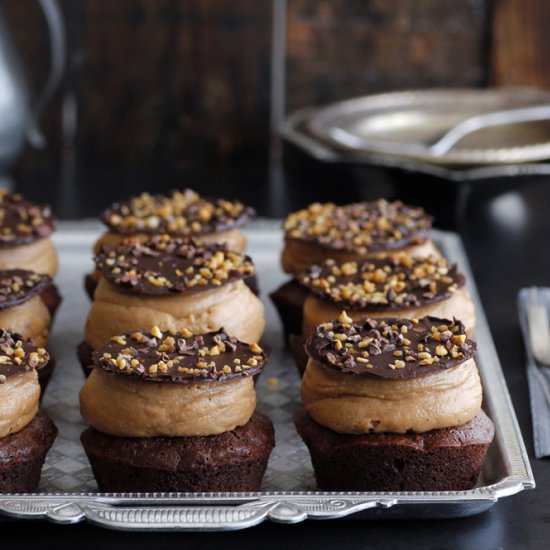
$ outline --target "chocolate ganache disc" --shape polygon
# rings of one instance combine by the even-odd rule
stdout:
[[[432,218],[421,208],[407,205],[399,201],[391,202],[379,200],[372,202],[357,203],[341,206],[330,203],[323,204],[315,203],[303,210],[290,214],[284,223],[285,238],[311,243],[330,249],[361,253],[399,249],[409,245],[419,244],[425,241],[431,228]]]
[[[449,265],[446,259],[433,257],[417,258],[404,254],[360,261],[352,261],[340,264],[331,259],[322,264],[309,267],[305,273],[298,277],[298,281],[317,296],[341,305],[345,309],[390,310],[417,307],[437,302],[449,298],[459,288],[465,285],[465,277],[458,272],[456,264]]]
[[[424,375],[455,367],[474,356],[476,348],[475,342],[467,338],[464,325],[460,321],[426,317],[419,319],[365,319],[353,322],[343,311],[339,319],[317,326],[315,332],[306,342],[306,351],[309,357],[320,364],[340,371],[344,373],[390,379],[405,379]]]
[[[45,366],[49,360],[49,356],[44,348],[36,348],[29,339],[25,339],[19,334],[0,328],[0,383],[4,383],[8,377],[34,369],[39,369]]]
[[[0,247],[12,246],[25,244],[29,244],[37,240],[49,236],[54,230],[54,219],[49,206],[40,206],[23,198],[20,194],[12,194],[0,189]]]
[[[0,310],[9,308],[25,302],[29,300],[33,297],[42,293],[51,283],[51,278],[47,275],[38,274],[31,271],[16,269],[4,270],[0,271]]]
[[[228,250],[226,245],[217,243],[202,246],[192,240],[176,238],[165,235],[158,235],[143,243],[131,238],[114,247],[104,246],[95,260],[97,267],[105,278],[111,283],[136,293],[148,295],[159,295],[211,289],[236,280],[245,278],[254,274],[254,264],[249,257]]]
[[[189,236],[215,233],[240,227],[247,224],[256,214],[253,209],[236,200],[228,200],[220,198],[205,198],[190,189],[175,191],[168,195],[153,195],[145,193],[121,202],[115,203],[101,214],[101,218],[111,231],[122,234],[133,234],[138,233],[153,234],[166,233],[179,236]]]
[[[266,354],[258,344],[246,344],[229,335],[222,329],[216,332],[193,335],[189,330],[163,332],[157,327],[153,327],[150,332],[136,331],[112,337],[110,342],[93,352],[93,368],[99,368],[108,373],[137,377],[147,381],[177,383],[224,380],[239,377],[253,376],[261,371],[267,360]]]

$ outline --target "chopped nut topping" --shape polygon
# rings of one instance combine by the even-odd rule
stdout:
[[[334,260],[329,259],[319,266],[315,265],[308,268],[305,273],[298,277],[299,282],[321,298],[340,304],[350,309],[398,309],[414,307],[443,300],[452,296],[451,286],[460,287],[464,285],[464,276],[458,272],[456,264],[449,266],[446,259],[433,257],[423,258],[412,257],[403,253],[398,255],[381,254],[376,258],[338,265]],[[444,282],[440,272],[441,268],[447,272],[450,282]]]
[[[163,295],[191,290],[207,289],[250,276],[254,273],[254,265],[249,257],[228,250],[226,245],[216,243],[208,245],[199,245],[194,240],[178,238],[163,234],[151,237],[148,241],[141,243],[131,238],[124,240],[115,247],[103,246],[95,260],[98,268],[109,282],[139,294]]]
[[[420,208],[408,206],[398,201],[390,203],[384,200],[339,206],[331,203],[322,204],[318,203],[312,204],[306,209],[290,214],[284,222],[284,230],[287,238],[317,243],[335,250],[345,250],[363,254],[370,250],[389,250],[424,241],[431,226],[431,218]],[[349,266],[346,270],[353,271],[353,267]]]
[[[0,190],[0,246],[11,246],[19,244],[27,244],[50,235],[54,229],[54,219],[52,215],[50,207],[37,205],[24,199],[21,194],[11,194],[4,190]]]
[[[12,307],[25,302],[40,293],[51,284],[51,278],[46,275],[40,275],[31,271],[19,269],[0,270],[0,309],[4,309]]]
[[[196,192],[187,189],[183,191],[175,191],[168,195],[153,195],[146,193],[133,197],[126,201],[114,204],[102,214],[102,220],[113,231],[124,234],[147,233],[166,233],[177,236],[187,236],[224,231],[245,225],[254,215],[254,210],[238,201],[231,201],[219,198],[215,199],[208,199],[200,197]]]
[[[156,325],[149,332],[137,331],[113,337],[109,343],[94,352],[94,366],[120,375],[133,375],[144,379],[165,382],[175,382],[221,380],[238,376],[253,376],[262,369],[266,361],[266,355],[257,344],[245,344],[228,335],[223,330],[206,334],[192,335],[189,330],[163,332]]]
[[[5,381],[7,377],[18,373],[41,368],[47,364],[49,360],[49,356],[43,348],[36,349],[31,341],[22,337],[22,336],[4,329],[0,329],[0,376],[3,376]]]
[[[458,320],[446,321],[444,326],[441,319],[426,317],[419,320],[395,319],[363,319],[350,323],[342,323],[338,320],[316,326],[315,332],[306,342],[306,350],[309,356],[320,363],[347,373],[362,374],[384,378],[404,378],[424,375],[433,371],[453,367],[472,357],[475,352],[475,342],[466,338],[464,325]],[[456,336],[465,336],[460,345],[452,343],[447,331]],[[408,338],[403,338],[403,334],[407,334]],[[408,330],[403,331],[404,325]]]

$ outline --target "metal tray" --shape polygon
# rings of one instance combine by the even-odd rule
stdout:
[[[399,492],[395,493],[317,492],[308,453],[292,424],[292,413],[299,404],[299,377],[290,356],[282,345],[282,332],[274,310],[265,295],[287,278],[278,267],[282,239],[279,222],[259,221],[248,230],[249,251],[257,266],[268,321],[266,340],[273,350],[269,366],[257,383],[258,409],[270,416],[275,425],[277,443],[271,457],[261,491],[257,493],[145,494],[125,493],[113,494],[99,493],[79,440],[79,434],[85,428],[78,410],[78,392],[84,378],[75,356],[76,345],[81,339],[89,304],[83,290],[82,277],[91,267],[91,247],[100,230],[97,223],[62,223],[54,238],[60,257],[61,268],[57,280],[65,298],[52,333],[51,348],[58,359],[58,365],[43,401],[43,407],[58,426],[60,434],[47,458],[38,493],[23,495],[0,495],[0,515],[25,519],[46,519],[58,523],[73,523],[85,520],[107,528],[129,530],[231,530],[249,527],[268,519],[283,523],[294,523],[309,519],[389,517],[428,518],[468,516],[480,513],[494,505],[498,500],[535,486],[532,473],[496,352],[460,239],[456,234],[434,231],[433,238],[444,253],[459,265],[468,278],[470,290],[477,306],[478,324],[475,334],[479,344],[477,359],[485,392],[484,407],[495,423],[496,435],[487,457],[477,486],[473,490],[450,492]]]
[[[345,164],[359,166],[377,166],[389,169],[395,169],[415,173],[422,174],[456,183],[481,182],[507,178],[542,176],[550,176],[550,162],[524,162],[514,163],[508,158],[509,163],[480,166],[447,166],[434,164],[426,160],[365,151],[361,153],[340,147],[333,143],[313,135],[308,129],[310,121],[317,115],[318,109],[310,107],[298,110],[290,115],[284,120],[279,129],[282,138],[315,159],[324,162]]]
[[[440,155],[431,152],[430,146],[455,126],[473,116],[522,107],[547,105],[550,98],[549,94],[540,90],[525,88],[495,88],[491,89],[441,89],[404,91],[358,97],[319,108],[306,125],[313,136],[326,141],[339,148],[351,150],[359,154],[379,151],[401,157],[448,166],[464,166],[502,164],[540,161],[550,158],[550,126],[547,120],[516,122],[478,129],[466,135],[448,151]]]

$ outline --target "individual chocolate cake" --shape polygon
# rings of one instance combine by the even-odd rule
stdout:
[[[228,250],[226,245],[214,243],[207,245],[159,234],[144,242],[127,240],[114,247],[104,247],[96,258],[96,264],[102,275],[86,324],[85,343],[80,346],[79,354],[84,366],[88,363],[90,350],[96,349],[109,340],[110,336],[146,326],[158,325],[162,330],[188,328],[195,332],[207,332],[224,327],[229,334],[247,342],[259,341],[265,326],[263,305],[242,280],[254,273],[254,266],[249,257]]]
[[[481,409],[482,390],[474,358],[476,346],[468,337],[461,321],[427,317],[420,319],[365,319],[355,322],[343,312],[339,319],[319,325],[306,344],[309,361],[302,382],[301,391],[305,409],[295,414],[295,423],[310,452],[319,488],[326,490],[391,491],[426,490],[466,490],[475,485],[486,453],[495,433],[492,423]]]
[[[0,270],[22,269],[54,277],[57,271],[57,255],[50,238],[51,234],[54,230],[54,220],[50,207],[37,205],[25,199],[19,194],[11,194],[4,190],[0,190]],[[41,294],[44,302],[53,316],[59,306],[61,299],[56,286],[52,283],[44,287]]]
[[[302,324],[302,310],[308,292],[294,279],[312,265],[319,265],[329,259],[342,263],[375,257],[382,253],[387,255],[405,253],[416,256],[441,256],[429,237],[432,220],[422,208],[410,206],[399,201],[391,202],[379,200],[339,206],[331,203],[323,204],[315,203],[303,210],[290,214],[284,222],[284,247],[281,259],[283,270],[294,277],[270,295],[280,315],[285,333],[285,340],[291,334],[300,334]]]
[[[0,271],[0,326],[13,332],[21,334],[25,338],[31,339],[36,346],[43,347],[47,345],[52,318],[49,311],[42,298],[44,292],[51,284],[51,278],[47,275],[42,275],[29,271],[18,269]],[[38,371],[39,381],[43,392],[53,371],[53,363],[50,359],[47,365]]]
[[[174,191],[167,195],[152,195],[147,192],[112,205],[101,214],[101,220],[109,229],[95,244],[94,253],[98,254],[103,245],[116,245],[129,236],[142,240],[147,240],[156,235],[165,234],[180,238],[193,238],[198,242],[208,244],[215,243],[226,243],[231,251],[244,252],[246,245],[246,238],[239,229],[246,225],[256,215],[253,209],[236,200],[230,200],[219,198],[205,198],[190,189],[182,191]],[[87,292],[92,299],[100,276],[97,271],[85,277],[85,287]],[[254,292],[256,285],[255,277],[251,276],[247,281]]]
[[[35,347],[30,341],[15,333],[0,328],[0,493],[9,493],[32,492],[37,488],[44,460],[57,435],[57,430],[49,418],[38,410],[40,394],[37,372],[48,363],[49,357],[45,349]]]
[[[274,442],[273,425],[268,418],[255,411],[256,400],[253,378],[265,366],[266,354],[256,343],[245,344],[221,330],[195,336],[188,330],[163,332],[156,326],[150,332],[136,331],[112,337],[110,342],[93,353],[93,368],[80,393],[81,414],[91,426],[82,434],[81,439],[100,490],[110,492],[258,491]]]
[[[472,334],[475,324],[475,308],[468,291],[465,287],[465,278],[458,270],[456,264],[449,265],[446,259],[441,257],[413,257],[405,253],[398,255],[383,255],[377,258],[347,262],[339,264],[332,260],[326,260],[323,264],[311,266],[296,279],[309,291],[303,310],[303,322],[301,335],[291,335],[289,343],[301,372],[306,368],[307,356],[302,349],[306,339],[316,326],[338,316],[342,310],[346,310],[349,316],[355,319],[366,317],[375,318],[391,316],[403,318],[418,318],[428,315],[445,318],[460,318],[464,323],[468,334]]]

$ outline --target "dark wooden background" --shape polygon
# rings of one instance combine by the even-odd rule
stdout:
[[[250,198],[263,213],[270,212],[270,200],[266,192],[270,176],[269,157],[270,71],[273,5],[271,0],[134,0],[118,2],[95,0],[62,0],[67,29],[69,58],[65,82],[41,121],[50,143],[45,151],[34,151],[28,146],[14,173],[21,190],[37,199],[54,201],[61,216],[91,215],[108,201],[145,188],[162,190],[185,185]],[[376,91],[442,86],[549,85],[550,1],[533,0],[287,0],[286,93],[287,110]],[[48,66],[48,42],[45,24],[35,0],[0,0],[0,4],[25,62],[31,87],[36,91],[46,78]],[[77,123],[75,138],[62,134],[62,107],[72,101],[76,103]]]

